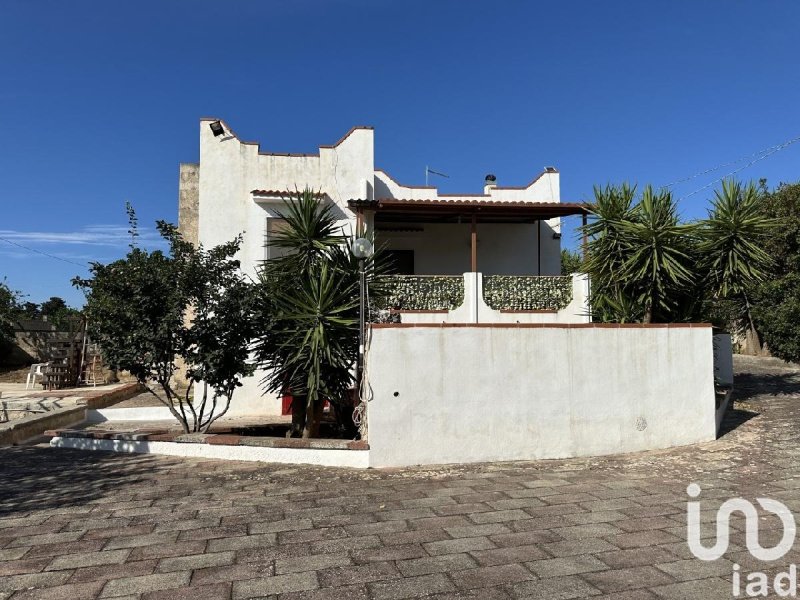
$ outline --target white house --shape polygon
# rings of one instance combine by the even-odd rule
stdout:
[[[270,258],[269,236],[281,226],[280,214],[287,194],[309,187],[334,206],[344,230],[352,234],[360,222],[375,234],[375,239],[394,259],[398,285],[395,300],[403,322],[497,323],[504,322],[587,322],[588,283],[582,276],[560,277],[560,217],[586,213],[583,204],[560,203],[559,171],[547,167],[526,185],[515,187],[497,185],[494,176],[487,176],[481,193],[440,194],[435,187],[403,185],[374,165],[374,132],[371,127],[355,126],[333,145],[319,147],[318,154],[295,154],[264,152],[258,143],[242,141],[225,122],[211,117],[200,120],[200,163],[180,165],[179,226],[186,239],[210,247],[230,240],[242,232],[244,240],[239,258],[245,271],[254,274],[260,262]],[[237,394],[253,401],[238,399],[233,410],[266,409],[255,379]],[[268,410],[278,410],[278,399],[267,400]]]

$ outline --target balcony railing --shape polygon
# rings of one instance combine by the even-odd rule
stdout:
[[[430,311],[447,310],[454,310],[464,303],[464,279],[462,275],[453,276],[435,275],[397,275],[383,278],[375,287],[380,289],[382,298],[378,303],[381,309]]]
[[[483,280],[483,298],[485,303],[494,310],[526,311],[536,311],[540,310],[555,311],[563,309],[569,305],[573,297],[573,281],[571,276],[516,276],[484,275]]]

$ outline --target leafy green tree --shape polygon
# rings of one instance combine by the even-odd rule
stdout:
[[[317,435],[324,400],[328,400],[340,416],[352,412],[351,387],[355,382],[353,372],[358,350],[359,304],[359,264],[351,253],[348,239],[340,229],[331,207],[318,199],[309,189],[287,199],[283,217],[286,225],[269,243],[287,252],[282,256],[265,262],[259,272],[255,351],[258,362],[267,372],[264,384],[265,390],[294,396],[292,436],[313,437]],[[371,280],[374,275],[374,261],[370,259],[366,269]]]
[[[21,313],[21,307],[20,302],[21,296],[19,292],[11,289],[5,281],[0,281],[0,359],[5,358],[10,351],[14,340],[14,326]]]
[[[157,228],[170,247],[169,255],[157,251],[149,252],[135,246],[135,220],[131,219],[132,243],[126,258],[107,264],[93,263],[89,280],[74,279],[73,283],[87,291],[86,311],[92,335],[101,345],[105,359],[112,367],[127,370],[168,408],[186,432],[204,432],[229,409],[234,391],[253,370],[248,358],[251,329],[252,292],[250,284],[241,274],[238,261],[233,258],[242,243],[240,238],[209,250],[194,247],[182,239],[174,226],[159,220]],[[178,390],[175,376],[183,367],[189,384],[185,390]]]
[[[561,250],[561,274],[565,276],[577,273],[583,272],[583,259],[580,253],[565,248]]]
[[[800,267],[800,183],[782,184],[763,198],[766,215],[780,224],[772,230],[764,243],[764,250],[772,259],[773,265],[765,281],[756,286],[753,301],[753,318],[756,327],[762,334],[770,353],[786,361],[800,362]]]
[[[74,328],[81,316],[81,312],[68,306],[64,300],[60,297],[53,296],[39,306],[39,311],[40,316],[47,317],[48,321],[53,323],[58,330],[65,331]]]

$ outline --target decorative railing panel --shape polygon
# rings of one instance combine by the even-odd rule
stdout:
[[[416,275],[398,275],[385,277],[377,284],[380,288],[381,299],[379,308],[383,309],[406,310],[454,310],[464,303],[464,276]]]
[[[571,276],[504,276],[496,275],[490,276],[484,275],[483,280],[483,294],[484,302],[491,308],[497,310],[562,310],[572,301],[573,293],[573,282]]]

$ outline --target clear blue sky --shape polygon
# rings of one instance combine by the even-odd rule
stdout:
[[[376,164],[404,183],[422,183],[426,164],[451,176],[438,182],[442,192],[479,192],[484,174],[494,172],[502,185],[524,185],[547,164],[560,169],[563,201],[589,199],[594,184],[625,181],[662,185],[800,136],[800,43],[800,2],[746,0],[633,2],[563,2],[381,1],[152,0],[122,1],[0,0],[2,19],[0,97],[0,236],[76,263],[114,260],[127,250],[125,200],[134,204],[149,243],[154,219],[177,220],[177,163],[198,160],[198,118],[208,115],[223,117],[243,139],[260,141],[265,150],[314,153],[319,144],[332,144],[355,123],[376,127]],[[0,240],[0,277],[36,302],[58,294],[77,306],[83,298],[68,282],[87,269],[24,250]],[[770,184],[800,180],[799,142],[743,171],[741,178],[766,177]],[[674,187],[679,197],[746,163],[739,163]],[[702,217],[710,190],[680,202],[685,218]]]

